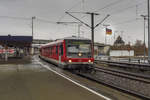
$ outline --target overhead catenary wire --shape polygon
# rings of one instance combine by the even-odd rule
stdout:
[[[122,21],[123,22],[116,23],[112,25],[120,25],[121,24],[133,23],[134,22],[137,21],[137,19],[135,18],[124,21]],[[138,20],[140,20],[138,19]]]
[[[27,17],[29,18],[25,17],[22,17],[14,16],[0,16],[0,18],[12,19],[19,20],[31,20],[33,18],[31,17],[32,18]],[[36,17],[35,19],[39,21],[45,22],[48,23],[56,24],[56,22],[43,19]]]
[[[144,4],[142,3],[144,2],[140,2],[140,3],[129,6],[125,8],[119,10],[112,13],[109,13],[112,15],[113,13],[113,15],[118,14],[123,12],[129,9],[134,8],[138,5]],[[117,25],[123,23],[128,23],[129,21],[129,24],[131,20],[132,23],[133,20],[136,21],[133,19],[132,19],[125,21],[124,21],[120,23],[114,24]],[[38,19],[38,20],[49,23],[56,23],[54,22],[41,19]],[[87,13],[85,12],[71,12],[74,13]],[[74,8],[75,4],[73,7],[67,10],[68,11]],[[114,3],[118,1],[116,1],[112,3],[116,4]],[[121,3],[121,0],[117,0],[120,1]],[[104,6],[103,9],[105,8]],[[112,4],[111,2],[110,4]],[[79,1],[79,3],[80,3],[80,2]],[[78,3],[77,2],[77,4],[78,4]],[[107,7],[106,6],[106,8],[107,8]],[[100,10],[100,9],[99,8],[99,10]],[[98,10],[97,9],[97,11],[98,11]]]
[[[31,20],[31,18],[20,17],[12,16],[0,16],[0,18],[12,19],[21,20]]]
[[[143,3],[142,1],[141,3],[140,3],[133,5],[130,6],[119,10],[111,13],[107,13],[110,15],[113,15],[121,13],[129,9],[134,8],[134,7],[139,5]],[[112,2],[99,9],[93,12],[98,12],[105,9],[115,5],[124,1],[125,0],[119,0]],[[73,13],[87,13],[85,12],[70,12]],[[83,18],[80,19],[82,19],[88,15],[85,15],[81,17]]]
[[[69,12],[70,11],[74,8],[78,6],[80,4],[85,2],[86,1],[82,0],[78,2],[70,8],[64,11],[65,12]],[[67,13],[64,13],[58,20],[56,23],[58,22],[62,22],[60,21],[65,18],[66,14]],[[59,29],[60,28],[58,28],[55,33],[57,33]]]
[[[140,3],[129,6],[125,8],[119,10],[109,14],[112,16],[118,14],[130,9],[135,8],[139,5],[141,5],[145,3],[145,0],[144,2],[140,2]],[[132,23],[138,20],[141,20],[137,18],[131,18],[133,19],[131,19],[121,22],[114,24],[112,25],[118,25],[123,24]],[[135,16],[137,17],[137,15]],[[136,10],[137,10],[137,9],[136,8]],[[137,11],[136,12],[137,14]]]
[[[120,9],[112,13],[107,13],[111,15],[115,13],[115,14],[120,13],[123,11],[123,12],[127,10],[138,6],[139,5],[143,4],[143,3],[147,1],[143,1],[137,4],[132,5],[122,9]],[[124,1],[125,0],[119,0],[112,2],[108,4],[101,8],[99,8],[99,9],[94,11],[94,12],[98,12],[110,7],[114,6],[115,5]],[[130,3],[131,3],[131,2],[130,1]]]
[[[57,24],[56,22],[47,20],[46,19],[36,18],[37,21],[40,21],[46,23]]]
[[[120,9],[111,13],[110,14],[110,15],[114,15],[117,14],[122,13],[127,10],[134,8],[135,8],[139,5],[141,5],[145,3],[145,1],[143,2],[141,2],[137,4],[132,5],[122,9]]]
[[[94,12],[98,12],[105,9],[111,7],[109,6],[113,6],[117,4],[122,2],[124,0],[119,0],[112,2],[108,4],[103,7],[98,9],[99,10],[92,11]],[[84,15],[84,17],[83,15],[81,19],[87,16],[88,15]]]
[[[93,11],[94,12],[98,12],[105,9],[115,5],[124,1],[125,0],[119,0],[112,2],[97,10]],[[116,11],[112,13],[107,13],[111,15],[114,14],[112,15],[120,13],[123,11],[123,12],[131,8],[134,8],[136,5],[140,5],[141,3],[137,4],[136,4],[122,9],[117,11],[116,13]],[[87,13],[85,12],[71,12],[74,13]],[[68,11],[74,8],[74,6],[68,10],[66,11]],[[81,19],[85,17],[86,16],[88,15],[84,15],[84,17],[83,15]],[[81,2],[80,0],[79,5]],[[83,1],[82,2],[83,4]],[[84,2],[85,2],[85,1],[84,0]],[[143,2],[142,1],[142,3],[143,3]],[[77,2],[77,4],[78,4],[78,3]],[[64,14],[64,16],[65,16],[65,15]]]
[[[125,0],[119,0],[112,2],[108,4],[103,7],[98,9],[99,10],[97,10],[93,12],[98,12],[107,8],[111,6],[113,6],[124,1]]]
[[[70,8],[64,11],[65,12],[69,12],[71,10],[76,7],[83,2],[82,0],[78,2]],[[67,15],[65,13],[58,19],[57,23],[58,22],[59,22]],[[85,1],[84,0],[84,2],[85,2]]]
[[[145,3],[145,1],[143,1],[141,2],[137,4],[138,3],[135,4],[122,9],[120,9],[111,13],[107,13],[111,15],[111,18],[113,14],[114,15],[121,13],[125,11],[136,7]],[[105,9],[115,5],[122,2],[124,0],[117,0],[117,1],[110,3],[107,5],[95,11],[96,12],[98,12]],[[88,15],[86,15],[81,18],[84,18],[86,16]],[[76,12],[75,11],[75,13],[76,13]]]
[[[120,25],[132,23],[137,21],[136,17],[135,19],[134,17],[133,19],[126,20],[121,22],[115,23],[112,25]],[[143,20],[142,19],[138,19],[139,20]],[[97,31],[98,31],[98,30],[97,29]]]

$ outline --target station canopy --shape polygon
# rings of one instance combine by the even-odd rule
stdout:
[[[0,45],[4,47],[4,46],[13,47],[30,47],[32,43],[32,36],[14,36],[9,35],[5,36],[0,36]]]

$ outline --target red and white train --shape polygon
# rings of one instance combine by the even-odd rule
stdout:
[[[83,38],[73,37],[69,37],[67,38],[61,39],[44,45],[40,47],[40,57],[43,59],[62,67],[62,68],[69,69],[79,69],[84,67],[85,68],[93,65],[94,59],[92,55],[91,42],[91,40]]]

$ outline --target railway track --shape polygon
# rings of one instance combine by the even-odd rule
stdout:
[[[95,81],[106,85],[129,93],[145,99],[150,99],[150,76],[138,74],[124,71],[113,69],[107,68],[103,68],[96,66],[94,68],[96,72],[94,73],[87,73],[80,71],[82,72],[77,72],[77,74],[83,77],[85,77],[91,80],[94,80]]]
[[[150,76],[148,75],[139,74],[126,71],[114,69],[112,68],[107,68],[95,66],[95,69],[98,71],[102,71],[107,73],[116,75],[117,73],[121,76],[124,77],[129,78],[135,80],[142,81],[146,80],[144,81],[148,80],[149,83],[150,81]],[[115,72],[116,74],[114,74]]]
[[[100,64],[104,64],[115,67],[127,68],[136,69],[148,71],[150,71],[150,64],[139,63],[127,62],[111,61],[107,60],[95,60],[95,63]]]

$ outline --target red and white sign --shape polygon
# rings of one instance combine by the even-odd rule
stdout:
[[[0,54],[3,53],[3,49],[0,49]]]
[[[14,52],[14,49],[9,49],[8,53],[9,52],[11,54],[15,53]]]
[[[13,49],[6,49],[8,50],[4,49],[0,49],[0,54],[3,53],[7,52],[8,53],[13,54],[15,50]]]

